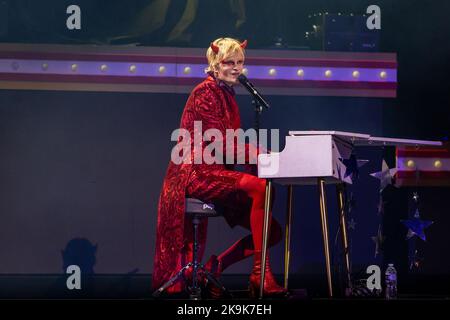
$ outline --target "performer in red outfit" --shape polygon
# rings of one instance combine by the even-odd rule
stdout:
[[[254,256],[254,264],[250,279],[250,293],[256,295],[260,287],[261,254],[265,190],[266,181],[251,174],[235,171],[233,165],[216,163],[210,164],[195,162],[175,164],[172,160],[169,164],[159,200],[157,226],[157,232],[152,285],[155,290],[162,285],[190,259],[192,254],[192,225],[189,219],[185,219],[184,207],[187,196],[214,203],[225,208],[224,216],[230,226],[239,225],[250,230],[251,234],[239,240],[219,256],[212,256],[205,266],[217,276],[230,265],[250,256]],[[180,128],[188,130],[191,136],[194,137],[194,121],[201,121],[202,133],[209,129],[218,129],[225,138],[227,129],[239,129],[241,125],[239,111],[235,98],[233,87],[243,69],[246,40],[242,44],[237,40],[229,38],[219,38],[213,42],[207,50],[208,70],[209,76],[192,91],[185,106],[181,121]],[[264,291],[265,296],[284,294],[287,292],[276,283],[267,258]],[[271,217],[269,246],[281,241],[281,226]],[[203,219],[199,229],[199,260],[203,256],[206,238],[207,219]],[[256,146],[245,144],[246,158],[255,150]],[[182,288],[182,282],[170,288],[169,292],[179,292]],[[202,141],[201,151],[208,145],[208,141]],[[194,138],[190,139],[193,151],[194,149]]]

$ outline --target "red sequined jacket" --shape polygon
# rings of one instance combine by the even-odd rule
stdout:
[[[170,161],[163,184],[158,207],[157,227],[152,286],[156,289],[166,282],[181,266],[180,255],[181,250],[186,245],[187,233],[192,231],[185,226],[184,212],[185,208],[186,187],[192,170],[229,169],[223,164],[176,164]],[[234,96],[234,92],[211,76],[209,76],[193,90],[188,99],[181,120],[180,128],[187,129],[191,135],[191,145],[193,150],[194,121],[202,121],[202,131],[213,128],[220,130],[223,136],[226,137],[225,129],[237,129],[241,127],[239,110]],[[199,242],[202,247],[206,239],[206,228],[199,228]],[[248,144],[246,144],[246,161],[248,161]],[[207,143],[202,143],[202,152],[205,147]]]

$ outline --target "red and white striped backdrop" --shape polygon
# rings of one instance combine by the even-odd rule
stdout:
[[[205,76],[204,71],[206,66],[205,49],[184,48],[134,47],[78,45],[0,44],[0,89],[65,90],[88,91],[118,91],[188,93]],[[397,79],[397,59],[395,53],[326,52],[318,51],[250,50],[246,53],[246,65],[248,76],[265,94],[274,95],[345,96],[372,97],[396,97]],[[241,94],[246,91],[239,87],[236,93]]]
[[[443,147],[438,147],[434,148],[428,147],[424,148],[406,147],[398,147],[396,150],[396,166],[398,169],[396,176],[396,183],[401,186],[450,186],[450,143],[445,143]]]

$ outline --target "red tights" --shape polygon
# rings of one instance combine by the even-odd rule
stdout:
[[[249,225],[242,225],[251,231],[251,235],[241,238],[225,251],[219,255],[218,259],[222,264],[222,271],[231,265],[241,260],[254,254],[255,251],[261,251],[262,244],[264,217],[265,195],[266,181],[252,175],[244,175],[238,185],[239,189],[247,193],[252,200],[252,204],[250,214]],[[280,241],[282,236],[282,231],[280,226],[276,220],[272,218],[270,213],[269,226],[270,230],[269,237],[269,246],[272,246]]]

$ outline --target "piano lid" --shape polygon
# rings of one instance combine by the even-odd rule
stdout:
[[[367,134],[356,133],[337,131],[318,131],[312,130],[310,131],[289,131],[290,136],[322,135],[331,135],[335,136],[352,144],[356,146],[423,146],[441,146],[443,145],[441,141],[418,140],[410,139],[393,138],[383,137],[374,137]]]
[[[392,138],[384,137],[371,137],[365,141],[358,141],[354,143],[357,146],[418,146],[441,146],[444,144],[440,141],[419,140],[409,139]]]

